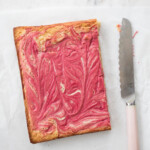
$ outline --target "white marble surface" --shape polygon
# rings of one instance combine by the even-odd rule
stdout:
[[[32,10],[24,8],[23,12],[20,8],[13,9],[18,6],[12,5],[12,7],[9,11],[10,3],[8,7],[0,13],[0,33],[1,37],[0,44],[0,135],[0,149],[5,150],[50,150],[95,150],[127,150],[126,122],[125,105],[121,100],[119,83],[118,60],[118,44],[119,34],[115,26],[120,23],[122,17],[126,17],[130,19],[132,23],[134,31],[138,30],[139,34],[134,38],[135,61],[135,76],[136,90],[137,108],[138,124],[139,136],[140,150],[149,150],[150,130],[150,108],[149,110],[150,102],[150,68],[149,70],[150,62],[150,46],[149,42],[150,36],[150,9],[131,7],[127,8],[101,7],[58,7],[53,7],[46,9],[36,9]],[[34,145],[29,143],[24,108],[20,77],[19,72],[17,58],[13,38],[13,32],[12,30],[14,26],[27,25],[34,25],[49,24],[67,21],[89,19],[92,18],[97,18],[101,23],[100,39],[105,77],[109,108],[111,118],[112,130],[110,131],[100,132],[65,138],[47,142]]]
[[[62,6],[60,7],[66,6],[70,7],[75,6],[79,7],[86,6],[121,6],[140,6],[150,6],[150,0],[0,0],[0,11],[18,10],[28,10],[40,8],[50,8],[56,6]]]

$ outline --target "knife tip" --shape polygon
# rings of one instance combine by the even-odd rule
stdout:
[[[125,24],[130,24],[130,22],[127,18],[123,18],[122,21],[122,25]]]

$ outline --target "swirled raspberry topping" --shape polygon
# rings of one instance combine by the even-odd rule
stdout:
[[[59,136],[71,133],[77,133],[83,130],[93,130],[102,127],[110,126],[110,120],[107,105],[106,92],[104,84],[104,76],[100,59],[98,37],[98,29],[97,25],[91,26],[88,31],[82,32],[76,32],[75,28],[72,25],[65,27],[65,30],[60,29],[53,33],[48,34],[50,29],[45,29],[40,31],[28,29],[26,29],[26,34],[21,37],[19,51],[20,49],[21,66],[23,77],[23,81],[30,119],[32,123],[32,130],[37,130],[44,134],[49,133],[58,132]]]

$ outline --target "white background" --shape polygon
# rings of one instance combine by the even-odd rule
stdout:
[[[9,10],[27,10],[35,8],[50,8],[56,6],[75,6],[81,7],[82,6],[116,6],[150,6],[150,1],[148,0],[0,0],[0,11]]]
[[[120,93],[118,63],[118,46],[119,34],[116,28],[116,25],[121,22],[122,17],[127,17],[132,23],[134,33],[137,29],[139,32],[133,40],[135,55],[134,57],[135,71],[136,97],[137,101],[137,111],[139,138],[140,150],[149,150],[150,132],[150,108],[149,110],[150,102],[150,54],[150,8],[138,7],[141,5],[149,5],[148,1],[119,1],[115,0],[111,1],[96,0],[98,1],[90,0],[86,1],[72,0],[63,1],[59,0],[51,1],[43,1],[39,0],[35,1],[23,0],[24,1],[14,0],[15,1],[7,0],[0,0],[0,33],[1,37],[0,44],[0,150],[54,150],[103,150],[127,150],[126,119],[125,108],[125,104],[121,99]],[[111,118],[112,130],[110,131],[99,132],[70,137],[37,144],[31,144],[29,141],[26,123],[23,100],[20,77],[16,53],[13,38],[13,27],[27,25],[41,25],[69,21],[88,19],[92,18],[97,18],[101,23],[100,40],[105,78],[108,100],[109,110]]]

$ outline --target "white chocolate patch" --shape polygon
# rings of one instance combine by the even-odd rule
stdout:
[[[61,88],[61,92],[64,93],[65,89],[65,87],[63,83],[61,82],[60,84]]]
[[[76,90],[76,91],[70,94],[67,95],[70,96],[74,95],[78,93],[81,93],[81,90]]]

